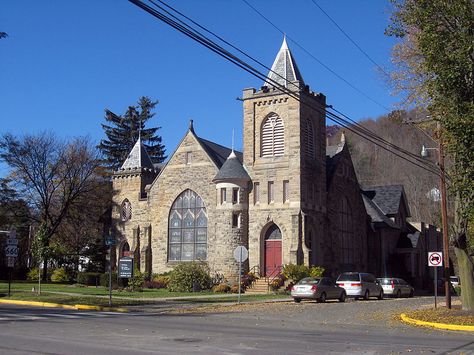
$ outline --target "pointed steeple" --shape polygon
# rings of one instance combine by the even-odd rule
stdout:
[[[154,170],[154,167],[150,157],[147,152],[142,142],[141,137],[141,133],[138,139],[122,166],[120,170],[135,169],[144,168]]]
[[[235,153],[233,149],[213,180],[213,182],[234,181],[246,181],[244,182],[250,181],[250,177]]]
[[[304,81],[288,46],[286,40],[286,36],[285,36],[281,47],[275,59],[264,85],[269,86],[275,86],[275,82],[287,88],[289,87],[290,82],[299,81],[301,85],[304,85]]]

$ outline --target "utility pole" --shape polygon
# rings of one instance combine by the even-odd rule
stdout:
[[[449,254],[448,222],[447,217],[447,206],[446,189],[445,170],[444,147],[440,123],[438,121],[437,125],[438,133],[438,152],[440,175],[441,208],[442,226],[443,243],[444,265],[445,287],[446,303],[446,307],[451,310],[451,292],[450,277]]]

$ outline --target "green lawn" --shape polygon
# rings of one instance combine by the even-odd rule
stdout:
[[[7,298],[8,288],[8,283],[4,282],[0,282],[0,298],[5,299],[9,299],[70,304],[103,305],[108,305],[108,289],[101,287],[83,287],[72,285],[53,284],[51,283],[41,284],[41,295],[38,295],[38,283],[24,282],[14,282],[11,286],[11,297]],[[141,292],[130,292],[114,290],[112,294],[113,300],[113,304],[117,306],[126,305],[152,304],[163,300],[163,298],[188,297],[201,296],[198,298],[192,298],[185,301],[198,304],[209,303],[220,303],[235,302],[237,299],[237,294],[216,294],[208,291],[195,293],[171,292],[165,289],[146,289]],[[241,301],[258,301],[284,298],[289,296],[281,295],[248,295],[242,294]],[[59,294],[55,292],[68,293],[71,295]]]

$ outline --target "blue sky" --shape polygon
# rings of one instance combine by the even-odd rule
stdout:
[[[126,0],[88,0],[66,1],[7,0],[2,2],[0,16],[0,30],[8,33],[10,37],[0,40],[0,133],[10,132],[18,135],[50,130],[65,138],[80,135],[87,135],[98,141],[103,138],[104,108],[121,114],[142,95],[159,100],[153,124],[163,128],[159,131],[170,155],[187,129],[189,119],[193,119],[198,136],[229,146],[234,128],[237,149],[241,149],[242,105],[236,98],[241,96],[242,88],[262,86],[262,82],[161,22]],[[356,120],[383,115],[387,110],[364,97],[324,68],[291,41],[295,40],[315,57],[385,107],[392,108],[399,99],[390,95],[391,90],[380,73],[344,36],[310,0],[287,1],[281,0],[247,0],[289,36],[288,43],[306,83],[316,92],[325,93],[329,104]],[[270,67],[282,41],[282,35],[241,0],[169,0],[168,3]],[[390,69],[390,50],[395,41],[383,35],[388,22],[390,6],[388,1],[363,0],[357,1],[315,0],[381,67]]]

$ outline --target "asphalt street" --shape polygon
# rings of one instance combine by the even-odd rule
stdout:
[[[351,300],[343,304],[336,302],[321,304],[310,302],[295,304],[291,302],[264,304],[250,304],[225,307],[213,304],[197,310],[181,308],[171,312],[155,311],[126,313],[73,311],[58,309],[44,309],[0,305],[0,354],[140,354],[144,353],[181,354],[197,353],[212,354],[395,354],[403,353],[444,354],[474,354],[474,337],[469,333],[433,330],[400,324],[394,316],[402,311],[432,303],[432,298],[405,299],[360,301]]]

